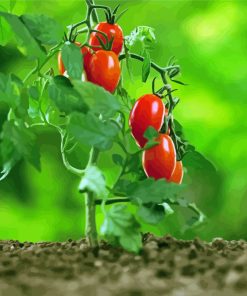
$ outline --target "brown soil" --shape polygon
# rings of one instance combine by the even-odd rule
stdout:
[[[171,295],[175,296],[222,295],[247,295],[247,243],[243,241],[227,241],[220,239],[216,239],[211,243],[206,243],[196,239],[192,241],[177,240],[169,236],[161,238],[156,238],[150,235],[144,235],[144,248],[140,255],[130,254],[120,249],[113,248],[102,242],[99,254],[95,257],[86,244],[85,240],[75,241],[70,240],[62,243],[20,243],[16,241],[0,241],[0,296],[16,296],[23,295],[48,296],[52,295],[93,296],[156,296]]]

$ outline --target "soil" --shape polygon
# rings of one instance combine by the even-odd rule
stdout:
[[[189,241],[177,240],[169,236],[158,238],[148,234],[144,238],[144,248],[139,255],[127,253],[121,249],[113,248],[102,241],[97,257],[91,252],[85,240],[61,242],[31,243],[27,242],[21,243],[17,241],[0,241],[0,296],[34,296],[67,295],[78,296],[156,296],[170,295],[175,296],[222,295],[226,296],[239,295],[247,295],[247,241],[228,241],[218,238],[207,244],[197,239]]]

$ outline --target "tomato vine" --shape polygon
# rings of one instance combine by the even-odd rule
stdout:
[[[96,206],[101,205],[105,219],[101,229],[102,235],[111,242],[120,245],[131,252],[138,252],[141,247],[141,221],[149,223],[151,218],[157,224],[171,211],[169,207],[180,206],[191,210],[195,216],[192,225],[196,226],[203,222],[205,217],[193,202],[186,201],[183,197],[184,184],[180,185],[169,182],[168,176],[160,178],[147,178],[147,170],[143,171],[141,155],[158,149],[164,153],[163,164],[167,153],[159,141],[160,137],[169,139],[172,148],[174,144],[173,163],[170,174],[174,172],[176,162],[182,160],[189,153],[195,155],[197,162],[209,162],[199,153],[185,139],[182,127],[173,117],[173,111],[180,100],[172,95],[176,90],[172,88],[172,83],[185,84],[175,78],[180,74],[180,66],[171,59],[166,66],[160,66],[152,61],[150,52],[155,42],[153,29],[145,26],[138,27],[128,36],[123,39],[119,28],[116,29],[116,22],[125,11],[117,15],[119,5],[113,9],[107,6],[95,4],[93,0],[86,0],[87,8],[86,16],[83,20],[69,26],[67,34],[56,21],[49,17],[26,15],[18,16],[6,11],[0,11],[0,15],[11,28],[25,54],[35,62],[35,66],[22,80],[13,74],[0,74],[0,102],[8,105],[9,109],[8,116],[1,129],[0,144],[0,163],[2,167],[0,181],[6,178],[18,161],[24,159],[40,170],[40,151],[36,140],[39,129],[46,127],[53,129],[61,135],[61,158],[65,168],[71,173],[80,178],[79,191],[85,195],[86,223],[85,233],[91,247],[97,251],[98,247],[98,239],[96,215]],[[142,81],[147,82],[152,68],[160,75],[161,86],[156,92],[154,79],[151,87],[153,94],[148,95],[147,100],[157,98],[163,107],[161,114],[163,118],[159,118],[162,125],[155,129],[151,123],[141,134],[147,141],[140,147],[133,148],[132,127],[127,125],[130,112],[137,104],[130,96],[123,86],[123,72],[119,65],[125,61],[129,73],[132,59],[142,62]],[[107,183],[104,170],[99,167],[99,159],[105,156],[106,151],[110,156],[114,165],[119,167],[119,173],[112,185]],[[90,149],[87,165],[83,168],[77,163],[78,168],[70,163],[70,155],[82,145]],[[56,71],[49,66],[50,60],[58,54],[65,70],[61,75],[55,75]],[[97,10],[105,11],[107,27],[102,26],[104,31],[95,29],[94,25],[100,24]],[[119,37],[109,35],[107,31],[108,26],[114,26],[115,32],[120,32]],[[116,72],[106,71],[109,59],[114,62]],[[138,40],[141,44],[141,52],[133,52],[133,46]],[[86,32],[84,43],[78,43],[77,37]],[[135,214],[128,210],[128,204],[132,204],[137,209]],[[93,36],[99,41],[98,47],[89,40]],[[111,83],[117,77],[114,83],[109,89],[106,85]],[[103,55],[106,62],[96,58]],[[113,49],[117,39],[119,45]],[[145,109],[141,117],[146,116]],[[86,79],[81,78],[85,73]],[[117,153],[119,147],[121,152]]]

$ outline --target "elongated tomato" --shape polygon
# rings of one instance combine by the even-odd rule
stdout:
[[[144,138],[144,134],[147,128],[151,126],[158,131],[160,131],[164,121],[165,109],[164,105],[161,99],[157,96],[153,94],[148,94],[139,98],[136,102],[130,114],[129,123],[133,136],[140,147],[144,147],[148,140]]]
[[[177,161],[176,164],[175,169],[171,177],[168,181],[171,182],[179,184],[181,184],[183,179],[183,168],[182,161]]]
[[[84,61],[84,67],[86,75],[87,80],[93,83],[103,87],[108,91],[112,93],[114,92],[119,82],[121,73],[120,64],[117,55],[112,51],[100,50],[92,54],[90,53],[85,56]]]
[[[144,170],[147,176],[156,179],[160,179],[164,178],[168,180],[170,179],[175,169],[176,163],[176,152],[175,147],[172,140],[169,135],[165,134],[160,134],[158,138],[156,139],[159,144],[143,152],[142,162]]]

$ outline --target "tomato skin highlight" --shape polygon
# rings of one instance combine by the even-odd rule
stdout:
[[[176,164],[175,169],[171,177],[168,181],[168,182],[172,182],[177,184],[181,184],[183,179],[183,166],[182,161],[177,161]]]
[[[143,167],[147,177],[151,177],[155,179],[160,179],[164,178],[168,180],[170,179],[175,169],[176,163],[176,152],[175,147],[172,140],[169,135],[165,134],[160,134],[158,138],[156,139],[159,144],[149,149],[144,151],[142,157],[142,161]]]
[[[165,107],[161,99],[157,96],[153,94],[148,94],[139,98],[135,103],[131,111],[129,120],[129,124],[131,128],[133,137],[134,137],[138,145],[142,148],[144,147],[148,140],[144,138],[144,134],[147,128],[151,126],[159,132],[164,122],[165,111],[166,113]]]
[[[119,55],[122,50],[124,37],[123,36],[123,32],[121,28],[118,24],[110,24],[106,22],[100,22],[94,29],[102,32],[106,34],[108,38],[108,41],[110,41],[112,37],[114,38],[112,46],[112,51]],[[96,32],[92,32],[90,36],[89,43],[92,47],[93,45],[93,50],[96,51],[100,50],[99,46],[101,46],[96,36],[97,36],[102,40],[104,44],[106,44],[106,40],[104,36],[101,34]]]
[[[89,53],[85,55],[84,62],[84,67],[86,75],[87,80],[104,88],[108,91],[112,93],[114,92],[118,84],[120,79],[121,71],[120,64],[117,55],[111,51],[100,50],[92,54]]]
[[[64,64],[62,60],[62,57],[61,50],[58,54],[58,68],[60,75],[64,75],[64,74],[66,70]],[[88,47],[82,47],[81,50],[81,52],[83,56],[87,55],[87,54],[89,51]],[[81,45],[81,43],[77,42],[75,42],[75,46],[76,44],[79,48]]]

